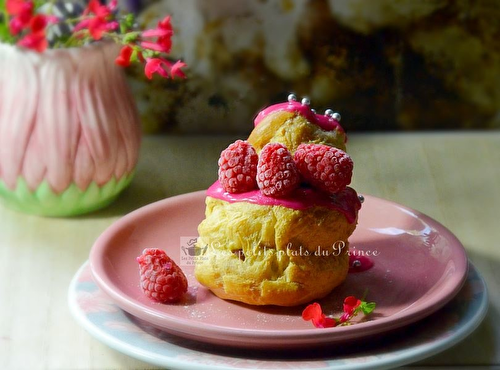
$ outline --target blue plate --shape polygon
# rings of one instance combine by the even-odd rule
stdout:
[[[164,332],[124,312],[109,299],[93,282],[88,263],[82,266],[73,279],[69,289],[69,306],[74,317],[91,335],[112,348],[137,359],[159,366],[175,369],[246,369],[250,368],[269,369],[315,369],[372,369],[397,367],[427,358],[456,344],[474,331],[485,317],[488,306],[488,297],[485,281],[471,264],[466,282],[456,297],[446,306],[426,319],[414,324],[363,347],[336,346],[325,350],[282,352],[265,352],[223,348],[180,338]]]

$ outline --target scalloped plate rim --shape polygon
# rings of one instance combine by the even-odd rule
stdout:
[[[161,200],[138,209],[126,215],[111,225],[97,240],[91,250],[90,258],[91,271],[98,286],[115,301],[118,306],[129,313],[175,334],[189,336],[192,340],[193,328],[197,331],[196,335],[200,341],[210,341],[210,339],[226,339],[229,333],[232,339],[242,341],[266,338],[278,342],[285,340],[290,344],[298,344],[311,345],[334,340],[338,337],[342,337],[342,341],[355,339],[366,334],[366,329],[370,330],[369,334],[378,334],[399,328],[419,320],[431,314],[441,308],[455,296],[463,285],[467,276],[468,265],[465,249],[456,236],[442,224],[428,216],[420,212],[395,202],[364,194],[366,204],[372,199],[383,202],[389,205],[417,215],[418,217],[429,221],[454,242],[454,251],[461,254],[461,261],[463,268],[460,280],[446,296],[438,300],[432,300],[421,307],[410,307],[391,316],[350,326],[318,330],[314,328],[308,329],[293,329],[284,331],[234,328],[205,323],[201,325],[197,322],[185,319],[163,312],[159,316],[157,311],[121,293],[120,289],[109,282],[107,278],[96,272],[95,264],[103,262],[98,255],[112,236],[135,219],[160,209],[197,198],[204,201],[206,194],[206,190],[183,194]]]

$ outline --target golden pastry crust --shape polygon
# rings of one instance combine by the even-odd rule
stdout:
[[[339,130],[327,131],[323,130],[315,124],[311,123],[304,117],[298,113],[285,111],[276,111],[267,116],[254,128],[247,141],[255,148],[258,154],[264,146],[270,142],[277,142],[286,146],[293,155],[299,145],[303,143],[310,143],[330,145],[345,151],[346,150],[345,141],[345,133]]]
[[[234,300],[254,305],[267,305],[294,306],[324,297],[345,280],[348,270],[348,238],[356,228],[356,222],[349,223],[343,214],[325,207],[315,206],[302,211],[280,206],[266,206],[243,202],[231,203],[210,197],[206,198],[206,218],[199,226],[198,247],[208,246],[206,253],[197,260],[195,275],[199,282],[209,288],[220,298]],[[327,255],[318,255],[318,250]]]

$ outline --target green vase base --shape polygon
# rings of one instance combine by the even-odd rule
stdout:
[[[117,180],[113,178],[102,186],[98,186],[95,182],[91,183],[86,190],[82,190],[73,182],[63,193],[55,193],[45,179],[35,191],[30,190],[24,178],[19,177],[16,188],[12,190],[6,186],[4,182],[0,180],[0,196],[4,204],[8,207],[24,213],[55,217],[75,216],[91,212],[106,207],[115,200],[118,196],[130,183],[133,177],[134,172]]]

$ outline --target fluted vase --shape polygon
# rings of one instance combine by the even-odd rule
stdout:
[[[137,162],[140,143],[140,128],[136,106],[125,80],[122,70],[113,63],[118,51],[114,44],[102,43],[78,48],[49,50],[41,54],[0,43],[0,198],[9,206],[25,212],[50,216],[65,216],[85,213],[109,205],[130,182]]]

